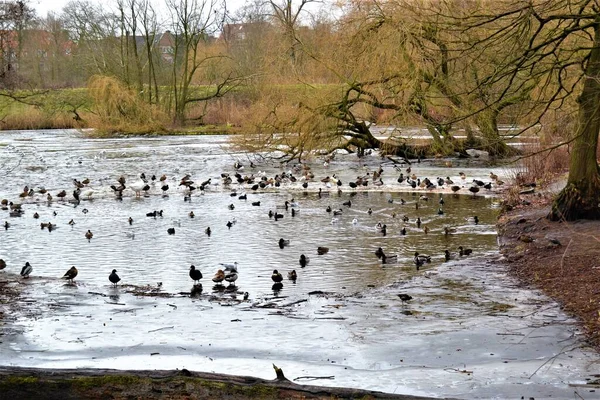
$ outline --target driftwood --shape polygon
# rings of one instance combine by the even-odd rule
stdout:
[[[35,398],[39,400],[55,400],[83,398],[99,398],[126,399],[133,398],[156,399],[210,398],[247,399],[259,398],[264,399],[358,399],[387,399],[424,400],[433,398],[407,395],[391,394],[375,391],[346,388],[325,387],[296,384],[286,379],[281,369],[274,366],[278,379],[268,380],[253,377],[194,372],[185,369],[173,371],[158,370],[152,371],[124,371],[100,369],[47,369],[0,367],[0,400]]]

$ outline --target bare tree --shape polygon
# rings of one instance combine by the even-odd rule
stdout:
[[[206,91],[192,90],[192,84],[202,68],[215,63],[221,63],[223,67],[227,58],[224,54],[209,54],[201,52],[201,48],[207,46],[218,32],[222,31],[223,23],[225,16],[225,4],[217,0],[165,0],[171,12],[171,23],[174,40],[172,78],[172,87],[174,102],[174,123],[183,124],[186,118],[186,109],[189,104],[206,101],[210,99],[222,96],[240,82],[232,70],[228,68],[222,68],[219,73],[214,76],[214,84]]]

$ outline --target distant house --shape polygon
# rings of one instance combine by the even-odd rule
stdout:
[[[160,56],[162,61],[169,63],[173,63],[174,52],[175,46],[175,36],[168,30],[163,33],[159,33],[154,36],[154,41],[152,47],[157,50]],[[136,45],[139,51],[145,51],[146,47],[146,37],[139,35],[135,37]]]
[[[19,66],[17,58],[17,54],[20,49],[22,58],[37,58],[40,68],[47,68],[47,59],[62,56],[71,56],[74,44],[69,38],[67,31],[51,32],[40,29],[27,29],[22,32],[21,38],[22,42],[19,47],[19,41],[18,32],[13,30],[7,31],[0,31],[0,50],[1,54],[0,61],[0,73],[4,74],[8,71],[18,70]]]
[[[174,35],[168,30],[158,36],[158,39],[156,45],[159,51],[162,60],[169,63],[173,63],[174,59],[175,39]]]
[[[258,33],[264,32],[270,28],[270,24],[266,22],[253,22],[249,23],[242,23],[226,24],[224,25],[222,34],[220,38],[226,42],[233,43],[243,41],[247,39],[252,35]]]

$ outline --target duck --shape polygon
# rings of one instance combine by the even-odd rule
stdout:
[[[280,238],[278,242],[279,247],[282,249],[290,244],[290,240],[286,240],[282,238]]]
[[[282,274],[278,272],[279,271],[275,269],[272,274],[271,276],[271,280],[272,278],[273,282],[278,283],[282,282],[283,278]]]
[[[169,228],[168,227],[167,232],[169,235],[174,235],[175,233],[175,228],[171,227],[173,228]]]
[[[317,252],[319,255],[323,255],[329,252],[329,248],[327,247],[320,246],[317,248]]]
[[[192,211],[190,211],[188,215],[190,218],[194,218],[195,216],[194,212]]]
[[[425,234],[428,234],[429,230],[428,226],[426,224],[423,228],[423,230]]]
[[[444,235],[447,236],[451,234],[456,232],[456,229],[454,228],[444,227]]]
[[[394,254],[394,255],[387,256],[386,254],[383,254],[381,258],[382,264],[389,264],[396,263],[398,259],[398,256]]]
[[[231,271],[227,273],[226,272],[224,279],[225,281],[229,282],[229,286],[235,285],[234,284],[234,283],[238,278],[238,273],[235,271]]]
[[[407,232],[406,227],[403,227],[400,232],[402,236],[406,235]]]
[[[133,218],[131,217],[129,217],[128,220],[129,225],[132,225],[133,223]]]
[[[36,212],[34,212],[33,217],[35,219],[39,219],[39,214]]]
[[[450,250],[446,250],[444,251],[445,261],[449,261],[451,259],[451,255],[449,251]]]
[[[471,254],[472,254],[472,249],[466,248],[468,249],[464,249],[463,246],[460,246],[458,247],[459,251],[459,255],[462,256],[467,256]]]
[[[201,271],[197,269],[195,269],[197,268],[193,265],[190,266],[189,274],[190,278],[194,281],[195,285],[203,277]]]
[[[301,254],[299,259],[299,263],[302,268],[306,267],[307,264],[308,266],[309,260],[310,259],[303,254]]]
[[[383,249],[380,247],[375,251],[375,255],[376,255],[378,259],[381,259],[384,255]]]
[[[478,186],[471,186],[470,188],[469,186],[469,191],[474,194],[473,195],[475,198],[475,194],[479,192],[479,190],[480,190]]]
[[[416,224],[419,229],[420,227],[422,222],[419,216],[416,221]]]
[[[413,297],[407,294],[402,293],[397,295],[403,303],[407,302],[413,299]]]
[[[454,185],[452,186],[451,187],[452,192],[456,193],[457,192],[462,189],[460,188],[462,187]]]
[[[225,278],[225,273],[223,270],[219,269],[215,274],[212,279],[212,281],[218,284],[221,284]]]
[[[0,270],[2,270],[6,268],[6,262],[2,259],[0,259]]]
[[[76,267],[74,266],[72,266],[65,274],[62,278],[63,279],[67,279],[71,284],[75,283],[73,281],[76,276],[78,275],[78,271]]]
[[[429,256],[421,255],[417,252],[415,252],[414,255],[413,261],[417,268],[418,271],[424,263],[430,263],[431,261],[431,257]]]
[[[288,272],[288,279],[294,281],[294,283],[297,279],[297,274],[295,270],[291,270],[293,271]]]
[[[119,276],[117,274],[117,270],[115,269],[114,268],[108,278],[111,283],[116,287],[118,282],[121,280]]]
[[[381,227],[380,231],[384,237],[385,236],[387,235],[387,225],[385,224]]]
[[[89,229],[85,234],[86,239],[91,240],[92,237],[93,239],[93,234]],[[50,222],[48,225],[48,229],[50,230],[50,224],[51,226]]]
[[[497,175],[492,172],[490,172],[490,176],[489,174],[490,179],[494,180],[498,180],[498,175]]]
[[[71,219],[68,223],[68,225],[73,226],[75,225],[75,223],[74,219]]]
[[[211,229],[212,228],[208,227],[205,230],[205,234],[210,237],[211,235]]]
[[[21,270],[20,274],[24,279],[28,279],[33,270],[33,269],[29,262],[26,262],[22,269]]]

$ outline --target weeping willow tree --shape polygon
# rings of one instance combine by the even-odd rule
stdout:
[[[292,71],[297,84],[306,86],[306,97],[285,98],[265,96],[264,101],[276,100],[264,106],[265,118],[258,121],[264,144],[281,149],[287,146],[292,157],[312,151],[333,151],[340,149],[361,153],[366,149],[384,149],[385,153],[410,157],[425,152],[432,154],[452,154],[469,146],[489,151],[492,155],[505,156],[514,152],[499,134],[499,120],[507,119],[507,110],[531,108],[531,94],[537,84],[534,78],[512,77],[513,85],[506,85],[510,77],[494,78],[497,61],[512,51],[522,37],[506,40],[504,49],[495,48],[487,50],[475,45],[490,32],[486,29],[466,30],[455,21],[465,13],[461,2],[446,2],[433,5],[429,2],[388,1],[358,2],[349,3],[341,20],[336,23],[326,46],[317,46],[301,30],[295,33],[295,50],[303,52],[303,59],[311,61],[312,67],[303,70],[327,69],[330,83],[328,88],[312,83],[310,74],[301,74],[297,68]],[[431,137],[431,144],[426,147],[411,145],[394,132],[384,141],[373,134],[372,123],[395,126],[412,125],[425,126]],[[467,143],[455,139],[455,131],[467,131]],[[269,129],[274,133],[290,133],[286,135],[263,135]]]
[[[111,77],[97,75],[91,77],[88,84],[88,91],[93,103],[92,111],[95,120],[90,124],[101,131],[110,132],[149,133],[164,131],[164,123],[166,116],[157,106],[149,104],[142,99],[135,90],[128,88],[121,80]]]

